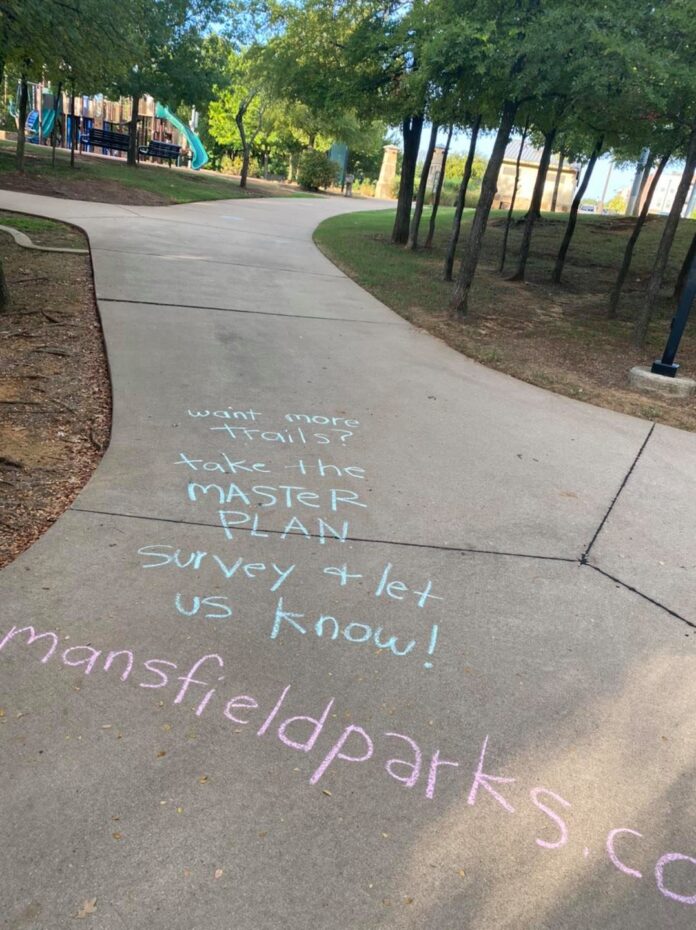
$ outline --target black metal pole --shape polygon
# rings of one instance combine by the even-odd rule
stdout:
[[[691,263],[685,284],[678,305],[676,313],[672,320],[667,343],[661,360],[654,360],[651,369],[652,373],[672,377],[676,376],[679,366],[674,361],[692,306],[696,297],[696,254]]]

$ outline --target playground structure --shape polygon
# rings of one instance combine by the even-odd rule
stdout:
[[[27,141],[38,144],[53,144],[54,140],[57,147],[70,149],[73,138],[79,151],[123,158],[127,156],[123,150],[93,145],[89,142],[93,129],[112,134],[128,134],[132,110],[132,99],[125,96],[114,102],[101,95],[78,95],[73,102],[67,93],[61,92],[57,98],[50,85],[29,83],[28,87],[29,101],[25,126]],[[140,99],[136,150],[146,149],[152,142],[170,143],[181,148],[183,164],[190,160],[190,166],[197,171],[208,162],[208,155],[196,133],[197,115],[194,107],[189,126],[148,94]],[[18,105],[14,101],[10,105],[10,114],[18,121]]]

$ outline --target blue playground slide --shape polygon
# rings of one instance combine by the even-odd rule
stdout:
[[[198,170],[204,166],[208,161],[209,157],[199,138],[190,128],[190,127],[177,118],[167,107],[157,102],[156,107],[155,114],[157,118],[169,121],[177,130],[185,135],[189,143],[190,148],[193,154],[191,165],[193,169]]]
[[[39,114],[37,110],[31,110],[27,117],[25,125],[25,132],[29,142],[36,143],[39,141],[38,134],[39,118]]]
[[[32,110],[28,115],[25,126],[28,141],[32,143],[39,143],[39,138],[38,130],[39,122],[39,114],[37,110]],[[46,141],[52,132],[55,120],[55,111],[51,109],[44,112],[43,118],[41,123],[42,135],[43,140]]]

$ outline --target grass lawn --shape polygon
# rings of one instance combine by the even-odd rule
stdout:
[[[561,287],[550,284],[549,279],[567,216],[547,214],[535,229],[526,283],[513,283],[497,273],[505,213],[492,211],[484,243],[483,255],[469,301],[469,316],[463,321],[451,321],[446,313],[453,286],[441,280],[442,264],[454,210],[440,209],[433,251],[412,252],[390,244],[394,210],[347,214],[326,220],[315,230],[315,242],[339,267],[400,315],[446,341],[450,346],[487,365],[550,390],[602,406],[687,429],[696,430],[696,401],[669,399],[628,388],[628,371],[634,364],[647,364],[662,353],[675,303],[671,296],[676,274],[696,228],[696,221],[686,220],[680,223],[662,301],[644,350],[636,350],[631,341],[633,319],[641,303],[664,218],[650,218],[639,238],[617,320],[606,319],[607,299],[634,221],[626,217],[580,216]],[[685,374],[696,377],[696,319],[692,317],[677,357]],[[521,236],[521,223],[511,229],[505,274],[512,274]],[[460,242],[465,244],[473,212],[465,215]],[[427,229],[430,213],[426,209],[422,228]]]
[[[136,169],[128,168],[124,159],[76,155],[75,168],[71,170],[69,152],[57,148],[55,169],[51,165],[51,152],[50,147],[26,144],[26,169],[23,176],[15,171],[15,142],[0,140],[0,188],[67,198],[137,205],[169,204],[221,199],[267,196],[309,196],[291,190],[284,186],[250,179],[247,192],[239,187],[238,180],[209,171],[200,171],[163,167],[144,162]]]

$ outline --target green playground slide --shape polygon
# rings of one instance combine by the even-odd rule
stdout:
[[[177,130],[185,135],[188,141],[193,155],[191,167],[196,170],[200,169],[207,163],[209,159],[208,155],[199,138],[188,126],[180,120],[165,106],[156,102],[156,107],[155,114],[157,118],[169,121]]]
[[[56,114],[54,108],[44,112],[42,123],[42,134],[44,139],[47,139],[51,134],[54,126]]]

